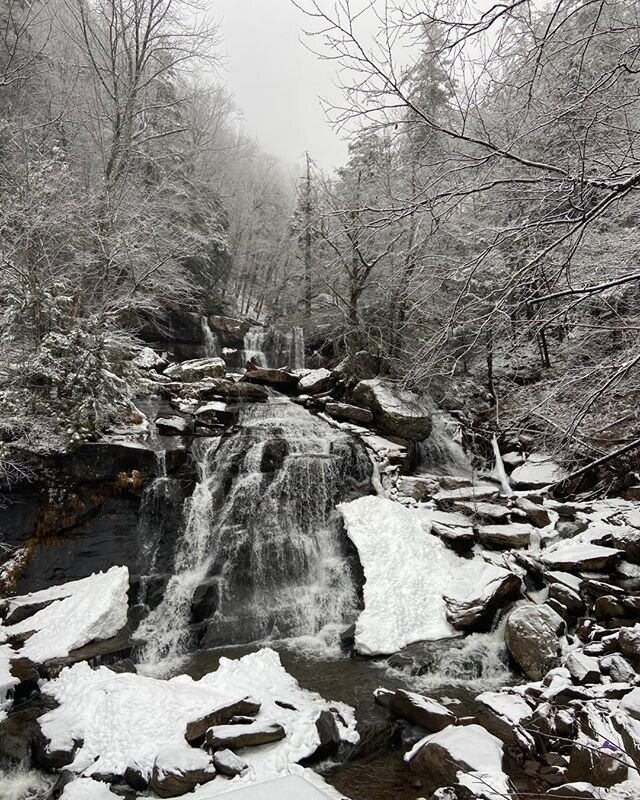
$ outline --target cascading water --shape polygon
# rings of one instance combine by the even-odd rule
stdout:
[[[184,652],[197,643],[206,646],[315,634],[331,623],[341,624],[355,615],[356,590],[335,505],[357,491],[367,490],[372,468],[362,445],[355,438],[334,428],[288,400],[273,398],[266,404],[247,407],[240,412],[238,431],[209,446],[200,457],[201,477],[189,505],[186,526],[176,548],[172,575],[163,600],[141,625],[136,636],[146,641],[141,659],[149,665]],[[208,594],[210,605],[204,628],[194,632],[194,597]]]
[[[284,331],[277,328],[254,326],[247,333],[244,338],[244,362],[254,359],[264,368],[274,368],[287,367],[291,369],[300,369],[304,367],[304,341],[302,328],[297,327]]]
[[[217,335],[210,327],[206,316],[201,317],[201,323],[206,353],[206,357],[221,357],[221,350]]]
[[[461,428],[459,422],[452,416],[434,407],[432,417],[432,429],[428,438],[419,444],[420,460],[420,470],[429,474],[471,476],[473,472],[473,467],[470,459],[461,442]]]

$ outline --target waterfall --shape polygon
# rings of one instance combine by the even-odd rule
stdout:
[[[238,431],[208,446],[200,456],[201,477],[189,504],[184,532],[176,547],[172,575],[160,605],[142,622],[136,637],[145,641],[142,658],[148,665],[181,654],[195,645],[207,646],[315,634],[330,624],[342,624],[355,616],[356,589],[335,504],[369,485],[372,466],[360,442],[285,399],[272,398],[268,404],[245,407],[240,413]],[[194,597],[208,594],[211,605],[199,627],[193,625],[204,615],[194,618]]]
[[[420,471],[431,474],[471,476],[474,471],[469,456],[462,446],[461,425],[453,416],[434,407],[432,418],[432,429],[428,438],[419,444],[420,458]]]
[[[304,341],[302,328],[296,327],[289,330],[282,330],[272,327],[252,326],[244,337],[244,362],[254,359],[263,367],[272,369],[286,367],[290,369],[300,369],[304,367]]]
[[[201,316],[201,323],[206,353],[206,357],[220,357],[221,353],[220,346],[217,335],[210,327],[206,316]]]

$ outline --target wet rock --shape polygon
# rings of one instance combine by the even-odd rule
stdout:
[[[207,377],[216,378],[224,378],[226,371],[226,365],[223,359],[216,357],[195,359],[173,364],[165,369],[164,374],[173,380],[187,383],[199,381]]]
[[[329,710],[325,709],[318,716],[315,722],[315,726],[319,736],[320,742],[314,753],[309,758],[313,760],[317,760],[326,758],[336,753],[339,747],[341,740],[340,733],[334,716]]]
[[[260,703],[249,697],[246,697],[240,700],[218,708],[199,719],[188,723],[185,732],[185,738],[189,743],[193,743],[203,739],[208,730],[215,726],[223,726],[236,716],[243,715],[253,717],[260,711]]]
[[[111,482],[121,473],[130,474],[136,471],[143,477],[156,474],[156,455],[152,448],[139,442],[122,440],[114,441],[102,440],[95,442],[82,442],[65,460],[67,470],[73,477],[88,481],[102,481]]]
[[[561,651],[559,637],[564,631],[566,622],[555,612],[546,605],[525,604],[514,609],[508,614],[505,632],[505,641],[508,649],[516,663],[531,680],[540,680],[550,668],[558,664]]]
[[[473,631],[487,630],[491,624],[496,612],[508,602],[517,598],[520,594],[522,586],[521,578],[508,570],[493,566],[488,564],[483,571],[483,582],[476,587],[471,595],[463,598],[456,598],[444,597],[447,618],[451,625],[458,630]]]
[[[428,697],[415,693],[403,690],[397,690],[390,699],[389,708],[392,714],[424,729],[431,732],[437,732],[450,725],[455,724],[456,717],[447,707]]]
[[[54,600],[54,599],[36,603],[26,603],[13,606],[9,600],[7,612],[2,624],[5,626],[11,626],[31,617],[39,611],[49,606]]]
[[[244,773],[249,768],[248,764],[229,749],[224,749],[213,752],[212,756],[212,761],[218,773],[230,777],[235,777]]]
[[[235,749],[262,745],[281,740],[286,735],[283,727],[274,721],[247,725],[220,725],[210,728],[206,733],[205,742],[207,747],[210,751],[221,749]]]
[[[247,371],[242,380],[243,381],[271,385],[283,389],[293,389],[297,386],[300,379],[298,375],[294,374],[283,369],[268,369],[259,367],[255,367]]]
[[[479,527],[478,532],[480,541],[486,546],[492,548],[501,549],[522,548],[530,545],[533,530],[532,526],[526,523],[511,523],[504,525],[487,525]]]
[[[298,391],[308,394],[315,394],[329,391],[335,385],[337,378],[330,370],[323,368],[313,370],[302,377],[298,384]]]
[[[549,587],[549,599],[555,600],[567,609],[569,615],[576,617],[583,613],[585,608],[584,603],[578,592],[560,583],[552,583]]]
[[[411,392],[382,379],[375,378],[360,381],[353,390],[352,399],[355,403],[371,411],[377,427],[384,432],[416,441],[424,440],[431,431],[431,419],[432,403]]]
[[[238,409],[222,401],[209,401],[209,402],[197,408],[195,412],[196,422],[208,426],[221,426],[233,424],[236,419]]]
[[[155,420],[155,424],[158,430],[161,435],[188,435],[192,433],[193,429],[193,422],[184,417],[175,415],[177,416],[160,417]]]
[[[551,520],[548,511],[544,506],[529,499],[524,497],[518,497],[515,501],[514,505],[526,515],[531,524],[538,528],[544,528],[551,524]]]
[[[117,661],[131,657],[133,648],[130,629],[126,625],[116,636],[103,640],[94,641],[70,651],[67,656],[49,659],[37,667],[41,677],[47,679],[56,678],[65,667],[70,666],[81,661],[87,661],[107,664],[113,661]]]
[[[221,343],[233,347],[242,347],[244,338],[249,331],[253,323],[248,320],[235,318],[221,315],[209,315],[208,320],[208,324],[211,330],[216,333]]]
[[[169,798],[183,795],[191,791],[198,785],[206,784],[215,778],[216,770],[209,756],[202,751],[194,749],[188,754],[178,748],[168,747],[157,755],[149,784],[152,791],[162,798]]]
[[[282,467],[289,451],[288,442],[283,438],[274,438],[265,442],[260,463],[260,471],[264,473],[274,473]]]
[[[342,420],[359,424],[367,425],[373,423],[373,415],[371,411],[365,408],[345,403],[331,402],[325,404],[324,410],[332,417],[338,420]]]

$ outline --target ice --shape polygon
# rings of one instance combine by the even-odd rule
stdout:
[[[337,506],[344,518],[348,535],[357,548],[366,579],[364,587],[364,610],[357,621],[355,635],[356,650],[363,655],[390,654],[415,641],[434,640],[457,635],[446,619],[443,595],[455,594],[480,574],[484,564],[480,559],[465,560],[454,554],[435,536],[424,532],[419,513],[400,504],[381,497],[368,496]]]
[[[112,637],[124,627],[127,621],[129,574],[126,566],[115,566],[107,571],[94,574],[89,577],[11,599],[9,603],[9,611],[22,606],[51,601],[49,605],[18,623],[10,626],[0,626],[0,639],[12,635],[35,631],[17,653],[38,663],[54,658],[67,656],[70,651],[95,640],[103,640]]]

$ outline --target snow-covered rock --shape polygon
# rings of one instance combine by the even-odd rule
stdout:
[[[383,432],[413,440],[421,440],[428,436],[431,430],[431,415],[434,402],[429,398],[424,398],[380,378],[359,381],[352,393],[352,398],[355,403],[371,411],[376,424]]]
[[[303,393],[314,394],[324,392],[330,389],[337,380],[330,370],[321,367],[320,369],[312,370],[306,373],[300,380],[298,384],[298,390]]]
[[[547,605],[538,605],[527,603],[518,606],[508,614],[505,631],[505,643],[515,661],[530,679],[539,680],[553,667],[557,665],[561,651],[561,643],[559,638],[565,627],[564,620]]]
[[[82,579],[10,599],[8,605],[8,614],[20,607],[48,603],[47,605],[16,624],[0,626],[0,637],[6,638],[21,633],[34,632],[20,649],[17,654],[39,664],[53,658],[66,657],[71,651],[92,641],[108,639],[114,636],[124,627],[127,621],[129,574],[126,566],[114,566],[107,571],[94,574]]]
[[[529,523],[510,523],[501,525],[497,524],[480,526],[478,532],[480,541],[487,546],[500,549],[522,548],[530,545],[532,535],[535,531]]]
[[[410,691],[398,690],[389,699],[389,709],[395,716],[400,717],[431,732],[437,732],[456,722],[456,716],[445,706],[433,699]]]
[[[163,368],[167,366],[167,362],[153,350],[148,347],[143,347],[138,354],[133,360],[134,365],[141,369],[162,371]]]
[[[439,639],[454,635],[454,631],[446,618],[443,594],[453,590],[482,569],[477,560],[467,561],[456,556],[435,536],[425,533],[420,522],[419,514],[393,501],[380,497],[368,496],[337,506],[346,523],[348,536],[357,548],[366,579],[364,587],[364,609],[356,622],[355,643],[358,652],[367,655],[390,654],[415,641]]]
[[[447,619],[455,629],[468,631],[485,629],[489,627],[497,610],[520,595],[522,584],[521,579],[511,571],[488,563],[483,563],[474,580],[456,595],[445,597]]]
[[[440,787],[457,783],[467,787],[479,798],[510,797],[509,781],[502,768],[503,750],[502,742],[495,736],[476,724],[465,726],[450,726],[439,732],[428,736],[418,742],[405,756],[412,770],[418,773],[424,781],[426,787],[432,791]]]
[[[8,644],[0,644],[0,722],[6,717],[6,713],[11,703],[9,696],[13,689],[18,683],[18,679],[12,674],[10,660],[16,657],[16,652]]]
[[[236,660],[221,658],[219,669],[196,681],[183,674],[167,681],[130,673],[117,674],[104,667],[93,670],[84,662],[64,669],[58,678],[43,685],[41,690],[61,704],[41,717],[38,722],[51,750],[73,752],[73,759],[67,769],[88,776],[99,774],[124,775],[128,767],[149,781],[161,754],[163,772],[179,767],[194,751],[185,738],[188,723],[205,717],[217,708],[228,707],[251,694],[261,706],[257,722],[277,720],[285,730],[285,738],[267,747],[246,748],[242,754],[250,769],[230,782],[219,779],[225,788],[286,774],[292,765],[314,753],[321,742],[316,723],[319,712],[335,710],[336,723],[341,738],[354,743],[358,740],[352,708],[338,702],[329,703],[316,694],[300,688],[296,681],[281,666],[278,654],[268,648]],[[175,759],[166,760],[167,748],[174,748]]]
[[[216,778],[216,770],[211,757],[201,750],[195,748],[187,749],[181,746],[168,745],[162,748],[157,754],[150,780],[150,787],[160,798],[176,797],[191,791],[198,785],[203,785]]]
[[[201,380],[208,377],[215,378],[221,378],[225,376],[226,370],[226,365],[224,360],[218,357],[208,357],[210,358],[195,359],[181,362],[171,365],[165,369],[164,374],[176,381],[187,382],[189,383]]]
[[[569,475],[552,457],[541,453],[535,453],[530,455],[522,465],[515,468],[511,474],[510,481],[513,486],[519,489],[537,489],[561,481]]]
[[[543,562],[552,569],[574,571],[595,571],[607,568],[619,560],[622,554],[620,550],[587,543],[575,543],[570,540],[561,542],[546,549],[542,555]]]

